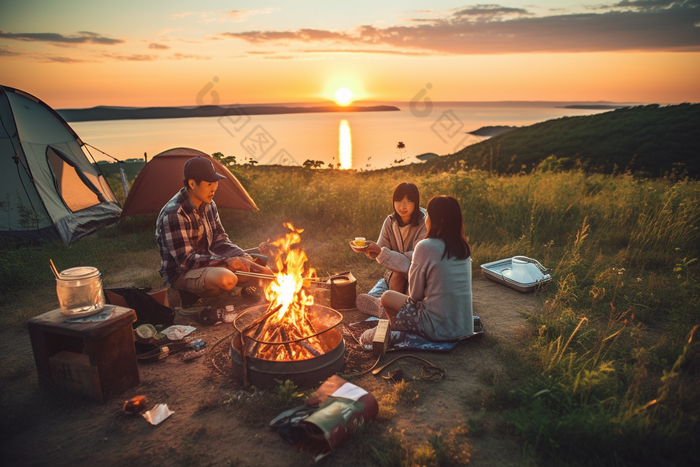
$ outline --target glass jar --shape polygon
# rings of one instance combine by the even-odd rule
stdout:
[[[56,280],[56,286],[57,294],[61,310],[64,315],[69,316],[89,315],[99,311],[105,306],[105,299],[102,284],[101,275],[97,268],[84,266],[63,270]]]

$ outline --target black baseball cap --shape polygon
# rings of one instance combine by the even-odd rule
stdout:
[[[184,179],[187,180],[193,179],[194,180],[200,180],[212,183],[225,178],[227,176],[217,173],[211,160],[201,156],[200,156],[187,160],[184,167]]]

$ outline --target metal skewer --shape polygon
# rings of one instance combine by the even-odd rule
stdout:
[[[233,271],[237,276],[246,277],[262,280],[268,280],[272,281],[276,280],[276,276],[272,275],[257,273],[241,271]],[[328,284],[325,280],[317,278],[302,278],[304,287],[322,288],[326,288],[327,284]]]
[[[235,271],[234,273],[241,276],[248,277],[273,280],[277,278],[275,275],[266,274],[250,272],[242,271]],[[322,279],[316,278],[303,278],[304,282],[308,281],[310,282],[325,283],[326,281]]]

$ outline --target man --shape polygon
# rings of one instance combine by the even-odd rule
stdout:
[[[213,198],[218,186],[218,181],[227,177],[216,172],[213,163],[208,159],[200,156],[188,160],[184,167],[184,186],[162,209],[156,222],[156,240],[161,254],[162,262],[160,273],[166,284],[180,291],[185,291],[200,297],[213,297],[231,290],[237,285],[249,285],[252,281],[248,278],[236,276],[236,271],[272,274],[270,269],[255,264],[252,257],[230,241],[222,226],[216,205]]]

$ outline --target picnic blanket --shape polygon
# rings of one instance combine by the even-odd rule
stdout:
[[[398,331],[392,331],[389,350],[419,350],[442,351],[449,351],[462,341],[484,333],[484,329],[479,316],[474,316],[474,333],[470,336],[460,340],[448,342],[435,342],[427,340],[417,335]],[[364,321],[355,323],[349,325],[349,330],[355,338],[365,350],[372,351],[371,338],[370,334],[366,335],[366,339],[362,339],[362,335],[369,330],[375,329],[380,319],[374,317],[370,317]],[[367,343],[362,341],[367,339]]]

